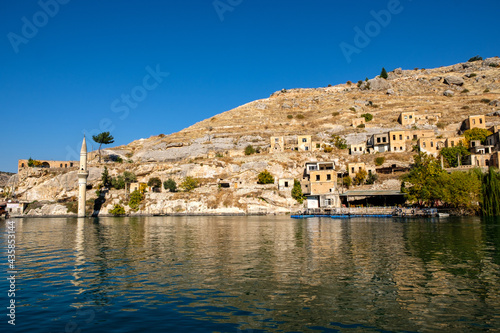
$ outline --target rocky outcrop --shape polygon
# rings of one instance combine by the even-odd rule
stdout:
[[[456,85],[461,86],[464,84],[464,80],[461,78],[457,76],[450,75],[445,77],[443,83],[450,85]]]

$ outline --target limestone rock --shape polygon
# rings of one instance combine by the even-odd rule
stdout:
[[[494,100],[490,102],[489,105],[498,107],[499,105],[500,107],[500,101],[498,100]]]
[[[388,95],[394,95],[394,93],[395,93],[393,89],[388,89],[386,93]]]
[[[464,80],[462,78],[455,76],[451,75],[444,77],[444,81],[443,83],[450,85],[456,85],[461,86],[464,84]]]
[[[363,82],[360,87],[363,90],[368,90],[368,89],[376,91],[391,89],[392,87],[389,81],[382,78],[377,77],[364,82]]]
[[[444,91],[443,95],[449,97],[450,97],[454,96],[454,92],[450,90],[445,90],[447,91]]]

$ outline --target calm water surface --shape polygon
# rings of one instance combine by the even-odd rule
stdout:
[[[0,220],[2,273],[0,332],[250,332],[385,332],[392,331],[429,332],[500,331],[500,220],[485,221],[478,218],[431,220],[365,219],[337,220],[322,218],[296,220],[285,217],[142,217],[138,218],[64,219],[16,219],[16,266],[18,270],[16,298],[16,328],[7,324],[7,244],[6,221]]]

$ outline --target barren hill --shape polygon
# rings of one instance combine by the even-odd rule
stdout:
[[[179,160],[209,153],[243,149],[248,144],[264,147],[269,145],[269,136],[310,134],[316,139],[327,138],[333,133],[343,134],[364,133],[368,134],[390,128],[402,128],[397,122],[399,113],[405,111],[414,111],[420,113],[441,113],[440,128],[445,131],[455,132],[462,119],[471,114],[488,114],[500,109],[500,102],[495,102],[500,96],[500,59],[496,57],[478,61],[462,63],[433,69],[395,70],[389,73],[388,79],[375,78],[361,84],[349,82],[335,86],[322,88],[282,90],[272,94],[269,98],[254,101],[197,123],[179,132],[166,136],[162,135],[140,140],[109,150],[122,155],[132,156],[133,161],[166,161]],[[364,113],[371,113],[375,117],[364,130],[351,128],[351,120]],[[486,122],[495,122],[497,118],[489,115]]]

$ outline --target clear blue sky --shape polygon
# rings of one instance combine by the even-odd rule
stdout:
[[[283,88],[317,87],[374,77],[384,66],[388,71],[398,67],[406,69],[436,67],[464,61],[477,54],[488,57],[500,55],[498,20],[500,2],[453,0],[430,1],[404,0],[374,1],[221,0],[215,1],[103,0],[25,0],[0,2],[0,105],[2,124],[2,148],[0,170],[16,172],[18,159],[27,158],[61,160],[76,158],[84,131],[93,134],[109,128],[116,140],[114,145],[126,144],[136,139],[176,132],[196,122],[256,99],[266,98],[272,93]],[[370,35],[368,40],[356,39],[355,27]],[[352,46],[347,58],[340,45]],[[390,14],[380,15],[378,24],[372,12]]]

